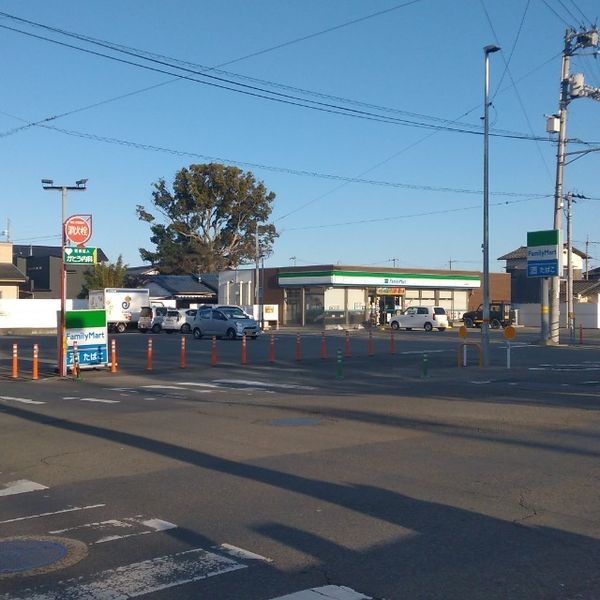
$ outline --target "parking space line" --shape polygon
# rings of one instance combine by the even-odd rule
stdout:
[[[32,481],[23,479],[2,484],[3,489],[0,489],[0,496],[6,496],[19,494],[48,489],[48,487]]]

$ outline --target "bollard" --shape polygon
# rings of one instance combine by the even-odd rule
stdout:
[[[184,336],[181,337],[180,350],[180,367],[181,369],[185,369],[186,365],[186,340]]]
[[[211,365],[212,367],[216,367],[218,358],[217,351],[217,343],[216,336],[212,336],[211,351]]]
[[[115,373],[117,372],[116,351],[116,343],[115,339],[111,339],[111,373]]]
[[[270,363],[274,363],[275,361],[275,339],[273,334],[271,334],[269,340],[269,356],[268,358]]]
[[[583,328],[581,324],[580,323],[579,330],[579,344],[583,344]]]
[[[152,370],[153,366],[152,364],[153,362],[153,343],[151,338],[148,338],[147,343],[147,370]]]
[[[15,342],[12,347],[12,378],[17,378],[18,376],[18,346]]]
[[[345,338],[345,353],[344,353],[347,358],[351,357],[351,353],[350,340],[349,333],[350,332],[346,331]]]
[[[325,333],[323,332],[322,334],[320,352],[320,358],[325,361],[328,357],[327,353],[326,340]]]
[[[368,356],[374,356],[374,352],[373,341],[372,331],[370,329],[369,333],[368,342]]]
[[[73,342],[72,353],[73,361],[71,373],[74,378],[79,378],[79,358],[78,343],[75,339]]]
[[[392,329],[390,336],[390,354],[395,354],[395,338],[393,330]]]
[[[509,340],[507,340],[506,345],[506,368],[509,369],[511,368],[511,345]]]
[[[301,362],[301,341],[300,334],[297,334],[296,338],[295,353],[295,360],[299,362],[300,360]]]
[[[241,356],[241,364],[246,366],[247,362],[247,340],[245,332],[242,337]]]
[[[37,343],[33,345],[33,353],[32,374],[32,378],[33,380],[37,380],[39,375],[38,363],[39,351],[39,347]]]
[[[428,377],[428,357],[426,353],[424,353],[423,356],[422,367],[421,376],[424,378]]]
[[[336,369],[336,378],[339,379],[343,379],[343,363],[342,352],[341,350],[337,350]]]

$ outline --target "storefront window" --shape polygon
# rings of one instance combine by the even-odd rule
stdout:
[[[306,325],[318,324],[323,325],[324,319],[324,290],[321,288],[306,288],[305,293],[305,319]]]
[[[284,308],[285,310],[285,323],[288,325],[302,325],[301,317],[302,311],[301,288],[289,288],[285,290],[286,299]]]

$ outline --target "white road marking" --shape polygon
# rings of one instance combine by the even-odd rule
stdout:
[[[248,567],[238,562],[199,548],[127,565],[104,571],[88,577],[75,578],[53,584],[52,589],[41,587],[21,591],[21,595],[12,594],[3,598],[13,600],[87,600],[93,599],[112,600],[123,600],[156,592]]]
[[[213,383],[192,382],[180,382],[179,385],[186,386],[195,386],[208,388],[219,389],[220,387],[219,385],[211,384]]]
[[[478,381],[479,380],[473,380],[468,383],[479,385],[484,384],[490,384],[491,382],[491,380],[482,380]]]
[[[155,518],[143,520],[138,517],[129,517],[121,519],[112,519],[104,521],[88,523],[62,529],[47,532],[52,535],[61,535],[68,532],[78,532],[78,539],[92,545],[143,535],[175,528],[178,526],[162,519]]]
[[[29,480],[21,479],[1,485],[3,489],[0,489],[0,496],[6,496],[47,489],[48,487]]]
[[[104,504],[97,504],[95,505],[89,505],[81,507],[73,507],[56,511],[51,512],[47,512],[38,514],[18,517],[1,521],[0,520],[0,524],[4,524],[26,520],[56,515],[66,513],[84,510],[88,510],[107,506]]]
[[[224,552],[235,558],[239,558],[249,560],[258,560],[270,563],[274,561],[271,559],[236,546],[229,544],[225,543],[218,546],[219,549]]]
[[[310,386],[306,386],[294,384],[286,384],[263,382],[251,380],[225,379],[221,379],[219,380],[215,380],[215,383],[222,384],[228,384],[252,386],[265,387],[270,387],[274,388],[287,389],[314,390],[315,388]]]
[[[116,403],[120,403],[120,401],[114,400],[103,399],[97,398],[88,397],[84,398],[81,398],[80,401],[85,402],[107,403],[109,404]]]
[[[1,401],[2,400],[6,400],[18,402],[26,404],[32,404],[36,405],[45,404],[45,402],[41,401],[37,401],[29,399],[9,396],[0,396]]]
[[[174,385],[162,385],[157,384],[153,385],[150,385],[140,386],[144,389],[171,389],[178,390],[182,389],[178,386]]]
[[[402,355],[421,355],[426,354],[441,353],[450,352],[450,350],[440,349],[439,350],[417,351],[404,351],[399,353]]]
[[[278,597],[271,600],[360,600],[372,600],[371,598],[344,586],[327,585],[322,587],[308,589],[287,595]]]
[[[61,398],[64,400],[77,400],[78,398],[79,397],[68,396]]]

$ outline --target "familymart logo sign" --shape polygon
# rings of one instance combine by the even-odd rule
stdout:
[[[528,232],[527,237],[527,271],[528,277],[551,277],[558,276],[560,272],[562,252],[561,249],[559,230],[543,230],[545,231]]]

